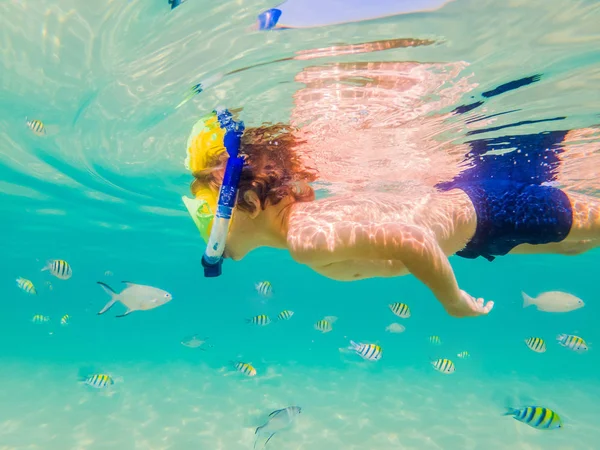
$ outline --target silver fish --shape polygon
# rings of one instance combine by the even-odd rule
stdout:
[[[576,296],[568,293],[556,291],[555,291],[541,293],[537,298],[532,298],[522,291],[523,303],[523,308],[527,307],[531,305],[535,305],[539,311],[558,313],[569,312],[584,307],[584,302]]]
[[[199,348],[204,351],[207,349],[204,347],[212,347],[212,345],[208,344],[207,341],[209,338],[205,337],[201,339],[196,335],[192,336],[186,337],[181,342],[181,344],[189,348]]]
[[[391,324],[385,328],[385,330],[391,333],[401,333],[405,331],[405,327],[402,325],[397,323],[393,323]]]
[[[291,406],[283,409],[276,410],[269,414],[269,419],[265,424],[257,428],[255,432],[257,436],[254,446],[255,449],[259,435],[266,434],[270,435],[263,445],[263,450],[269,441],[275,434],[291,425],[294,420],[301,412],[301,408],[297,406]]]
[[[150,310],[165,304],[172,300],[172,295],[166,291],[153,287],[124,281],[125,289],[117,294],[111,287],[104,283],[97,282],[111,297],[111,299],[98,314],[99,315],[106,313],[118,300],[128,308],[125,313],[115,317],[123,317],[134,311],[143,310]]]

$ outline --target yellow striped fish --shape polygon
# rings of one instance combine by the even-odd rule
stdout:
[[[22,290],[27,293],[32,295],[36,295],[37,293],[36,289],[35,287],[31,281],[21,277],[20,277],[16,279],[17,286]]]
[[[271,319],[266,315],[265,314],[261,314],[246,320],[246,323],[249,323],[260,326],[265,326],[271,323]]]
[[[69,324],[70,320],[70,316],[67,314],[63,315],[60,322],[62,326],[67,326]]]
[[[397,316],[401,318],[407,318],[411,317],[411,315],[410,308],[404,303],[393,303],[389,305],[388,305],[391,311]]]
[[[350,347],[347,349],[353,350],[365,360],[374,361],[381,359],[382,355],[382,349],[379,345],[371,344],[357,343],[353,341],[350,341]]]
[[[252,363],[236,362],[232,362],[232,363],[237,371],[247,376],[252,377],[256,376],[257,372],[255,368],[250,364]]]
[[[327,320],[324,319],[317,321],[314,326],[315,329],[322,332],[322,333],[326,333],[332,331],[332,323]]]
[[[32,321],[33,323],[40,324],[48,322],[51,319],[47,316],[46,316],[39,314],[37,314],[33,316]]]
[[[586,343],[583,338],[573,335],[559,334],[557,337],[558,343],[562,346],[570,349],[576,352],[581,353],[585,352],[589,349]]]
[[[429,337],[429,342],[434,345],[441,345],[441,340],[439,336],[435,335]]]
[[[62,280],[66,280],[72,277],[72,270],[70,265],[64,260],[52,260],[47,262],[47,265],[41,270],[44,271],[48,270],[54,276]]]
[[[35,135],[41,136],[46,134],[46,129],[44,123],[37,119],[29,120],[26,117],[26,124]]]
[[[541,430],[548,430],[557,429],[562,427],[562,422],[560,416],[555,412],[549,408],[534,406],[529,406],[519,409],[507,407],[507,412],[503,415],[507,415],[513,416],[513,418],[534,428]]]
[[[531,337],[527,339],[526,338],[525,342],[528,347],[533,351],[539,353],[544,353],[546,350],[546,345],[544,340],[540,338],[536,337]]]
[[[80,380],[85,384],[94,388],[99,389],[106,388],[114,384],[115,382],[112,377],[106,374],[93,374],[87,376]]]
[[[450,360],[448,359],[443,358],[431,361],[431,363],[436,370],[442,373],[447,374],[451,374],[455,372],[455,367],[454,363]]]
[[[277,315],[278,320],[289,320],[294,314],[294,312],[289,310],[285,310],[281,312]]]
[[[470,355],[468,351],[463,351],[459,353],[458,352],[457,356],[462,359],[466,359],[470,358]]]
[[[272,294],[272,286],[270,282],[268,281],[263,281],[256,284],[255,283],[255,288],[259,294],[263,296],[264,297],[270,297]]]

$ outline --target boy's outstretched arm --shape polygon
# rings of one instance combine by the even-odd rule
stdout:
[[[449,314],[458,317],[485,315],[493,308],[493,302],[484,303],[482,299],[475,299],[465,292],[459,289],[452,267],[432,232],[416,226],[390,223],[376,225],[346,222],[333,225],[326,234],[322,231],[312,234],[310,244],[293,252],[294,259],[307,264],[328,263],[351,260],[399,260],[413,275],[427,286],[442,304]]]

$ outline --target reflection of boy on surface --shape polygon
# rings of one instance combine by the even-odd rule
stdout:
[[[306,153],[306,143],[299,137],[300,133],[288,126],[279,124],[247,129],[242,137],[240,151],[247,156],[240,183],[238,198],[229,233],[224,256],[238,261],[250,251],[261,246],[287,249],[295,260],[332,279],[349,281],[373,277],[393,277],[411,273],[428,286],[450,315],[461,317],[487,314],[494,305],[460,290],[448,259],[453,254],[469,258],[481,256],[491,260],[495,256],[511,253],[579,253],[596,246],[596,240],[600,235],[600,202],[592,197],[560,190],[547,184],[556,177],[561,150],[557,145],[567,137],[567,132],[559,132],[470,142],[471,155],[476,155],[474,163],[451,181],[438,184],[425,195],[412,189],[390,193],[377,193],[342,195],[316,200],[312,189],[306,182],[315,181],[316,176],[302,164],[298,151],[301,146]],[[216,199],[223,175],[228,153],[205,145],[206,139],[200,132],[188,147],[189,167],[195,177],[191,190],[199,199],[208,192]],[[505,148],[527,148],[527,153],[516,152],[480,159],[486,148],[498,149],[504,141],[510,141]]]

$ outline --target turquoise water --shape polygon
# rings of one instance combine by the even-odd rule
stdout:
[[[339,283],[319,276],[278,250],[259,249],[239,262],[226,261],[221,279],[203,279],[201,268],[202,243],[179,198],[189,194],[190,175],[184,170],[185,144],[190,128],[200,115],[218,106],[241,107],[246,126],[279,121],[302,123],[312,139],[321,195],[343,191],[418,189],[419,182],[443,181],[453,170],[444,158],[463,154],[469,131],[485,138],[560,130],[582,130],[566,147],[561,185],[597,196],[598,129],[600,96],[597,86],[600,69],[600,6],[594,2],[452,2],[435,11],[318,28],[263,33],[250,30],[257,14],[271,5],[264,2],[226,2],[214,7],[192,0],[171,12],[166,1],[52,2],[23,0],[0,3],[0,182],[2,222],[0,393],[0,449],[249,449],[254,445],[254,430],[271,411],[295,404],[303,408],[293,427],[278,434],[267,444],[270,449],[597,449],[600,388],[598,355],[597,250],[578,256],[507,256],[494,261],[451,259],[460,287],[497,303],[489,317],[459,320],[448,316],[425,287],[412,277]],[[103,316],[95,315],[110,299],[95,282],[102,281],[121,291],[123,279],[168,290],[175,299],[161,308],[116,319],[121,304]],[[563,416],[563,430],[541,432],[502,415],[507,401],[516,406],[531,404],[550,407]],[[552,289],[573,293],[585,301],[585,308],[562,315],[522,308],[521,290],[533,296]],[[371,363],[341,351],[350,341],[380,343],[384,352],[382,360]],[[77,382],[82,369],[110,374],[120,381],[108,390],[95,390]],[[592,346],[590,352],[576,355],[555,342],[558,333],[579,334]],[[296,312],[291,320],[260,328],[247,326],[244,319],[262,313],[275,317],[284,308]],[[69,261],[74,276],[65,282],[39,270],[55,257]],[[504,83],[542,73],[540,81],[495,97],[481,95]],[[342,141],[346,129],[377,128],[377,136],[360,143]],[[429,357],[450,357],[458,369],[449,377],[432,370]],[[183,347],[180,340],[191,334],[209,337],[213,347],[205,351]],[[230,360],[252,361],[259,374],[251,379],[231,372]],[[339,55],[340,46],[384,40],[387,51],[366,47]],[[395,318],[386,305],[398,301],[411,305],[412,318]],[[312,324],[327,315],[339,317],[330,334],[317,333]],[[546,339],[547,353],[533,354],[523,342],[532,335]],[[17,276],[33,280],[39,295],[30,297],[15,286]],[[176,109],[192,84],[207,80],[206,90]],[[25,124],[25,118],[43,120],[48,134],[36,137]],[[273,283],[273,298],[264,300],[253,288],[262,279]],[[463,116],[449,114],[455,107],[482,100],[484,105]],[[393,39],[435,40],[433,45],[403,47]],[[404,324],[406,332],[394,335],[384,330],[392,321]],[[32,324],[33,314],[49,315],[48,324]],[[371,158],[367,143],[378,146],[381,160]],[[433,348],[427,338],[439,334],[443,345]],[[64,313],[72,317],[68,327],[58,324]],[[468,361],[455,357],[462,350],[471,352]]]

